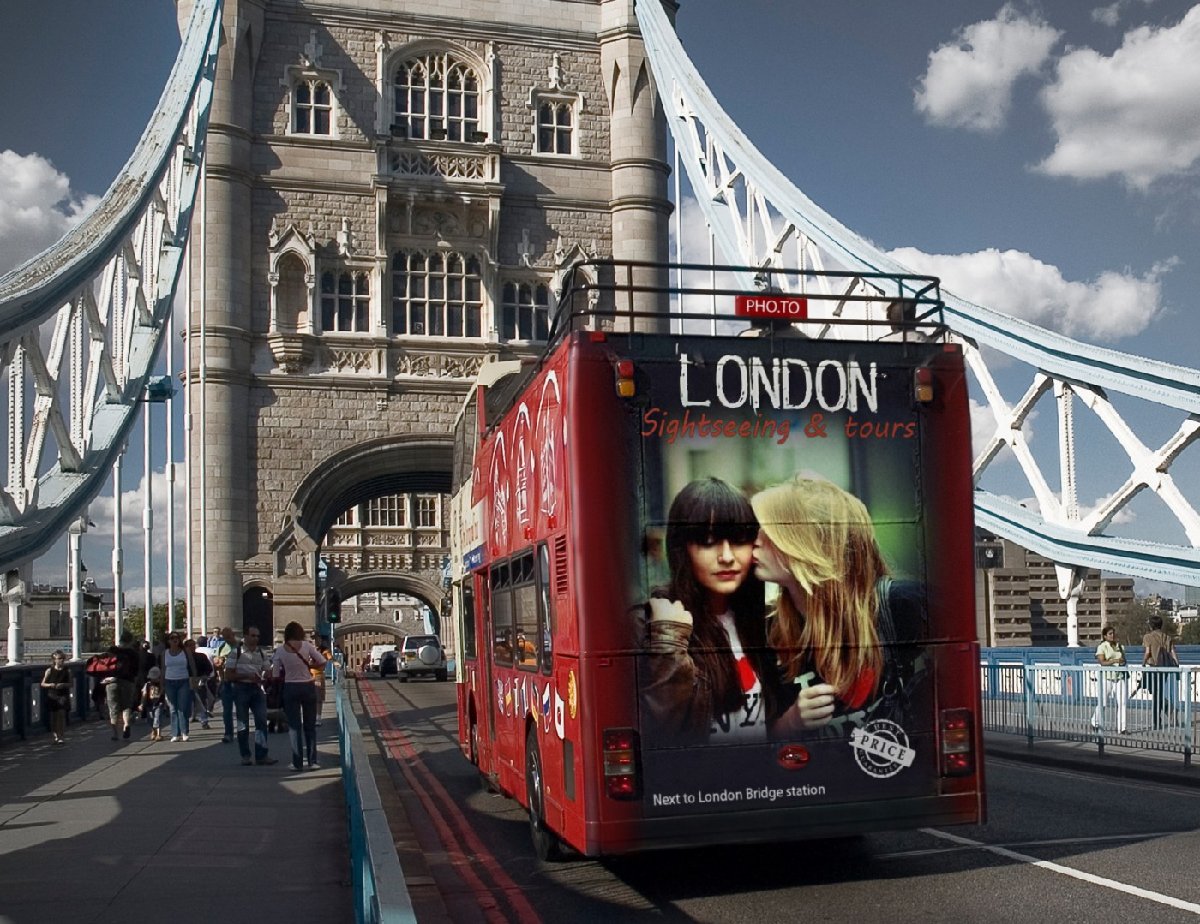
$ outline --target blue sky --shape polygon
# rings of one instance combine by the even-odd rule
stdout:
[[[677,22],[682,41],[716,96],[758,148],[816,203],[883,249],[896,250],[917,270],[936,272],[957,293],[1097,344],[1196,367],[1200,323],[1193,305],[1200,278],[1200,8],[1174,0],[1128,0],[1043,4],[979,2],[885,4],[866,0],[739,0],[733,29],[729,0],[683,0]],[[104,191],[127,158],[153,109],[178,47],[174,5],[163,0],[44,0],[0,5],[0,33],[7,38],[0,83],[19,92],[0,93],[0,272],[52,242]],[[126,578],[130,601],[140,601],[140,496],[126,499]],[[1152,504],[1138,510],[1133,532],[1153,536],[1159,521]],[[131,445],[125,488],[139,491],[140,442]],[[109,555],[98,539],[88,567],[106,577]],[[58,552],[37,569],[40,579],[62,579]],[[1149,418],[1149,443],[1179,422]],[[1089,505],[1095,497],[1081,484],[1080,501]]]

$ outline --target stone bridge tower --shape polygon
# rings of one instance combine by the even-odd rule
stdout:
[[[225,0],[223,44],[208,139],[207,177],[192,250],[190,322],[187,329],[191,535],[189,604],[209,626],[315,621],[318,556],[329,531],[346,509],[398,492],[446,492],[449,483],[451,425],[473,375],[485,360],[534,355],[544,339],[559,272],[579,257],[594,255],[657,261],[666,259],[669,211],[664,124],[630,0],[469,0],[451,5],[408,0]],[[446,550],[442,533],[417,538],[382,565],[401,587],[426,587]],[[179,0],[181,22],[191,3]]]

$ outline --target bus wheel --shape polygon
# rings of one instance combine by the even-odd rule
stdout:
[[[562,855],[558,838],[546,827],[544,817],[544,785],[543,770],[535,732],[531,729],[527,737],[526,746],[526,773],[527,795],[531,836],[535,854],[541,861],[551,861],[559,859]]]

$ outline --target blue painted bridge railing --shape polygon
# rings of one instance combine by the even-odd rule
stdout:
[[[1084,663],[1074,664],[1026,662],[1018,655],[1006,661],[1002,656],[982,658],[980,668],[984,729],[1025,736],[1031,744],[1037,739],[1094,742],[1102,754],[1106,742],[1124,747],[1181,753],[1187,767],[1198,744],[1200,709],[1200,667],[1185,664],[1178,668],[1137,667],[1131,648],[1127,650],[1130,666],[1117,668]]]
[[[358,722],[347,698],[341,676],[335,685],[336,705],[340,734],[341,761],[348,817],[352,875],[355,899],[356,924],[415,924],[416,919],[387,818],[382,805]]]

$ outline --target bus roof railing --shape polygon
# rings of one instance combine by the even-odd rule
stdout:
[[[556,309],[542,350],[536,361],[522,360],[491,376],[488,399],[484,414],[488,431],[512,404],[531,376],[535,375],[566,336],[572,331],[594,329],[598,321],[632,321],[746,323],[744,331],[726,331],[725,336],[757,329],[769,335],[790,327],[803,335],[803,328],[847,327],[876,328],[884,326],[901,341],[939,339],[947,332],[938,277],[876,272],[828,271],[712,264],[672,263],[601,258],[578,261],[565,270]],[[686,297],[716,298],[747,295],[792,297],[839,304],[873,303],[885,306],[883,317],[850,318],[832,314],[783,320],[737,316],[731,312],[693,311],[679,308]],[[752,280],[751,286],[725,285],[660,284],[633,278],[640,270],[642,275],[653,273],[675,274],[681,281],[685,274],[731,274]],[[647,294],[665,295],[668,310],[634,308],[634,297]],[[843,280],[843,291],[821,291],[817,287],[822,279],[827,284]],[[611,304],[604,305],[597,296],[612,293]],[[779,283],[792,283],[793,288],[784,291]],[[894,316],[887,308],[897,306]]]
[[[547,337],[546,353],[552,352],[562,337],[572,330],[585,329],[601,320],[690,321],[745,323],[747,329],[793,327],[800,330],[833,326],[888,327],[897,334],[919,333],[925,337],[939,336],[946,331],[938,277],[911,274],[682,263],[605,259],[577,261],[564,272],[557,308]],[[835,312],[812,317],[771,319],[737,316],[732,311],[716,312],[716,299],[739,296],[798,298],[835,305]],[[869,304],[881,305],[879,317],[842,317],[839,313],[846,305]],[[659,306],[652,310],[635,307],[639,295],[666,296],[666,311]],[[685,300],[712,298],[713,309],[701,312],[684,306]],[[700,272],[709,276],[709,284],[694,284],[694,276]],[[717,284],[717,275],[736,277],[727,284]],[[657,274],[669,281],[663,282],[650,278]],[[609,300],[599,299],[600,294],[610,294]],[[751,280],[748,284],[738,284],[737,279]]]

